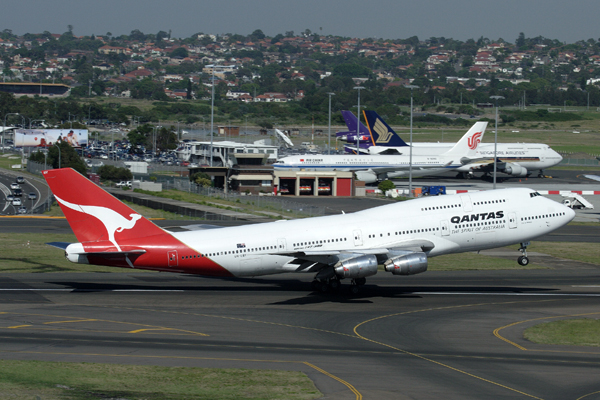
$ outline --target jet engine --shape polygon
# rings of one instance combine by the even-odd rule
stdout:
[[[352,258],[338,262],[334,267],[336,275],[341,278],[361,278],[371,276],[376,274],[378,269],[377,257],[373,255],[364,255],[358,257]]]
[[[358,180],[363,181],[366,183],[374,183],[378,181],[378,177],[377,176],[374,172],[370,171],[356,171],[355,173]]]
[[[504,172],[509,175],[519,177],[525,177],[527,174],[527,169],[523,167],[516,164],[506,164],[505,169],[504,167]]]
[[[412,275],[424,272],[427,270],[428,261],[425,253],[421,252],[417,252],[409,254],[391,258],[384,263],[385,270],[395,275]]]

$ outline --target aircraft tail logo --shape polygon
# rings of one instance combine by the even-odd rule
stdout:
[[[468,146],[471,150],[475,150],[478,146],[478,145],[481,141],[482,131],[474,133],[471,137],[468,138]]]
[[[378,138],[375,140],[376,144],[384,144],[389,143],[393,135],[387,128],[385,124],[378,118],[377,119],[373,128],[376,133],[378,134]]]
[[[115,234],[116,232],[120,233],[127,229],[132,229],[136,224],[138,220],[142,218],[142,216],[136,213],[132,213],[128,216],[132,219],[128,219],[115,211],[105,207],[74,204],[66,201],[55,195],[57,201],[64,206],[75,211],[84,213],[92,216],[99,220],[104,226],[108,235],[108,239],[116,248],[120,253],[121,249],[115,238]]]

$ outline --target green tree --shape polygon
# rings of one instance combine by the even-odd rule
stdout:
[[[85,164],[80,156],[75,149],[71,145],[64,141],[61,141],[49,147],[47,159],[47,163],[54,168],[59,168],[59,161],[61,168],[72,168],[84,175],[86,175],[87,169]]]

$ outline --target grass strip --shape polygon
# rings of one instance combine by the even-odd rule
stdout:
[[[66,399],[70,400],[108,398],[160,400],[216,399],[230,400],[239,399],[313,399],[323,396],[304,373],[292,371],[169,367],[83,363],[0,360],[0,398],[36,399]]]
[[[596,319],[589,319],[574,319],[555,321],[544,323],[528,328],[524,332],[524,338],[530,341],[541,344],[568,345],[600,347],[600,320]]]

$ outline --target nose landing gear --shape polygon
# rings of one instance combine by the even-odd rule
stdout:
[[[522,242],[520,247],[519,250],[522,254],[517,260],[519,265],[525,266],[529,264],[529,260],[527,256],[527,252],[526,249],[529,244],[530,246],[530,242]]]

